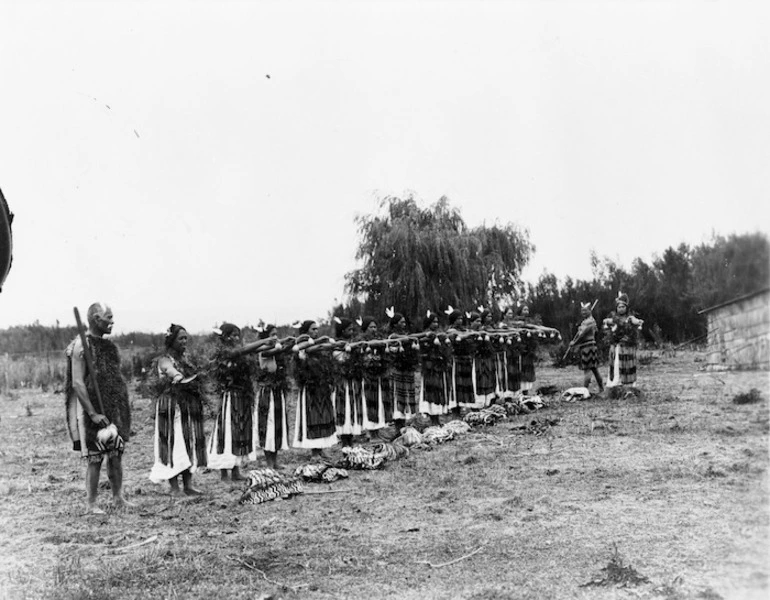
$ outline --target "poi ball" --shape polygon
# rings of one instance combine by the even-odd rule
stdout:
[[[99,443],[106,446],[115,441],[119,435],[117,428],[114,424],[111,424],[101,429],[97,433],[97,439]]]

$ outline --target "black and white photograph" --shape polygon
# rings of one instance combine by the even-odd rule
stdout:
[[[770,591],[770,4],[752,1],[538,0],[157,0],[7,0],[0,3],[0,590],[0,600],[204,600],[446,600],[765,600]]]

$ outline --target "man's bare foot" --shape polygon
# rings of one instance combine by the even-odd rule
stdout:
[[[106,513],[105,511],[101,509],[95,504],[87,504],[86,514],[97,515],[105,515]]]
[[[187,487],[185,488],[184,489],[184,494],[190,496],[198,496],[203,494],[204,493],[192,487]]]
[[[130,510],[137,507],[136,505],[126,500],[121,496],[113,497],[113,505],[115,509],[119,511],[126,510]]]

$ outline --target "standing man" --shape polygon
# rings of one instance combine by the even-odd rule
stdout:
[[[125,442],[129,439],[131,419],[127,385],[120,372],[120,357],[116,345],[104,337],[113,331],[113,313],[107,304],[95,303],[89,307],[87,315],[88,327],[86,337],[92,358],[93,372],[90,373],[80,336],[67,347],[66,353],[68,360],[66,394],[67,423],[74,450],[81,452],[81,456],[87,460],[86,483],[88,512],[95,514],[105,514],[97,506],[96,502],[101,466],[106,456],[107,472],[113,495],[113,502],[116,510],[132,506],[123,499],[122,488],[123,475],[122,458]],[[100,393],[102,406],[99,407],[96,385]]]

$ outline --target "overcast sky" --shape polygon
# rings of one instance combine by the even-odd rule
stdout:
[[[72,308],[100,299],[114,307],[117,331],[163,331],[172,320],[200,332],[226,319],[240,324],[322,317],[343,293],[344,273],[353,269],[357,235],[354,216],[375,211],[380,196],[412,193],[427,204],[446,194],[470,225],[512,222],[528,230],[537,250],[524,276],[533,283],[545,269],[559,277],[590,278],[590,250],[629,266],[635,256],[649,260],[670,245],[708,241],[712,233],[767,231],[770,176],[770,9],[767,2],[199,2],[5,2],[0,5],[0,185],[15,215],[14,264],[0,296],[0,325],[73,323]]]

